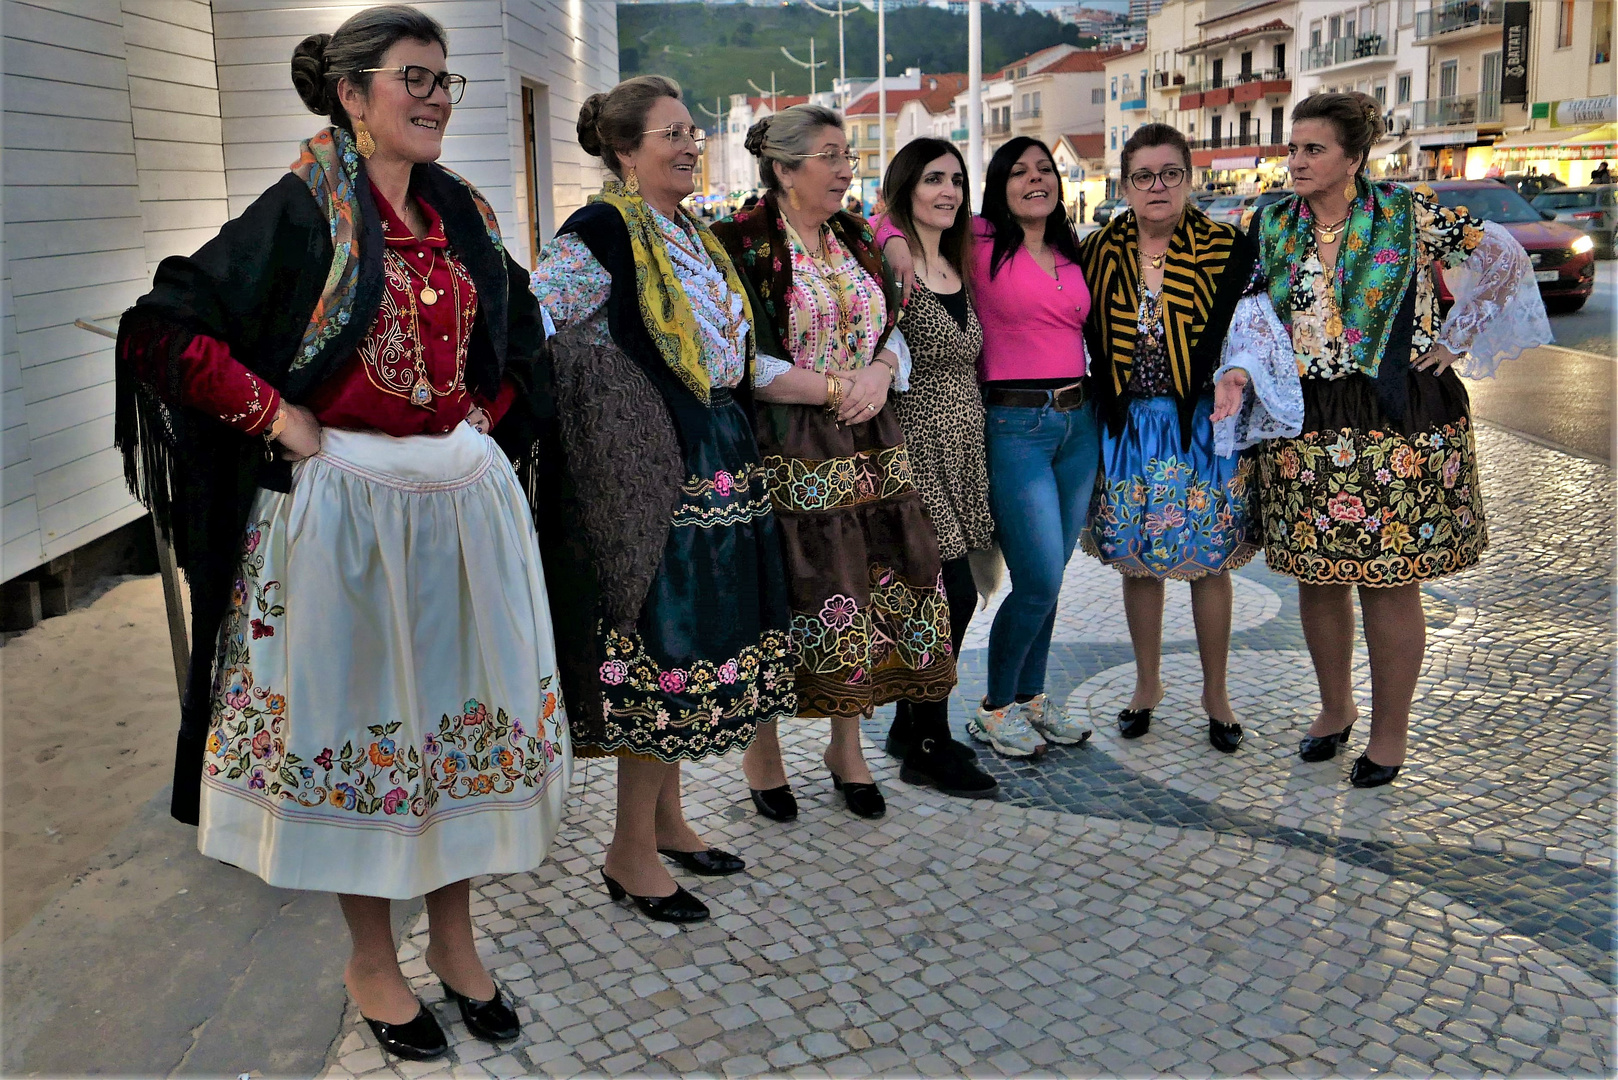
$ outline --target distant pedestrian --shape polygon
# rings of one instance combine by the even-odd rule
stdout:
[[[1608,161],[1602,161],[1592,174],[1591,183],[1597,185],[1609,185],[1614,183]]]
[[[1121,738],[1145,736],[1164,691],[1160,678],[1166,579],[1188,581],[1202,671],[1202,701],[1210,745],[1225,754],[1237,750],[1244,734],[1228,696],[1226,677],[1233,597],[1230,573],[1250,560],[1261,544],[1251,457],[1216,451],[1214,422],[1239,413],[1246,385],[1262,392],[1244,417],[1249,438],[1298,433],[1303,407],[1291,350],[1267,296],[1241,298],[1252,277],[1256,251],[1246,235],[1189,205],[1190,149],[1182,134],[1165,124],[1147,124],[1134,131],[1122,150],[1123,191],[1130,210],[1078,244],[1093,301],[1085,332],[1093,364],[1091,380],[1102,422],[1100,477],[1082,542],[1086,551],[1119,570],[1136,671],[1134,694],[1117,719]]]
[[[934,702],[946,699],[957,680],[937,537],[911,475],[907,446],[889,392],[907,387],[900,365],[909,355],[898,325],[898,290],[865,222],[841,210],[857,163],[837,112],[818,106],[796,105],[764,118],[746,134],[746,148],[757,158],[766,194],[758,207],[714,228],[741,272],[759,322],[758,435],[784,540],[791,592],[799,718],[830,719],[831,739],[823,760],[850,811],[861,817],[882,817],[887,806],[863,755],[859,723],[879,705],[897,701]],[[781,821],[798,812],[785,772],[775,724],[766,724],[742,761],[758,812]]]
[[[1382,132],[1381,108],[1365,93],[1326,93],[1308,97],[1292,110],[1291,195],[1265,209],[1260,232],[1260,271],[1278,315],[1288,328],[1302,381],[1305,416],[1300,436],[1263,442],[1259,456],[1261,503],[1268,565],[1297,578],[1302,625],[1320,686],[1321,708],[1298,751],[1305,761],[1329,760],[1347,741],[1357,717],[1353,686],[1354,586],[1358,588],[1373,685],[1370,739],[1349,774],[1354,787],[1374,787],[1393,781],[1405,759],[1410,709],[1426,646],[1421,584],[1476,565],[1488,542],[1468,399],[1454,365],[1473,378],[1492,374],[1500,362],[1552,338],[1527,254],[1504,228],[1439,203],[1428,190],[1369,180],[1363,173],[1370,150]],[[1440,320],[1431,270],[1441,265],[1456,300],[1447,318]]]
[[[569,218],[541,254],[530,285],[560,330],[551,345],[564,463],[545,480],[551,511],[539,523],[556,604],[560,667],[581,755],[617,758],[616,826],[600,872],[613,899],[629,898],[652,920],[687,923],[709,917],[707,906],[676,883],[659,856],[700,875],[725,875],[746,868],[741,857],[708,846],[686,821],[681,800],[681,765],[747,747],[758,728],[794,711],[786,583],[778,534],[753,433],[750,409],[753,330],[741,280],[714,236],[682,209],[703,144],[675,83],[661,76],[639,76],[586,100],[577,121],[579,145],[612,173],[603,190]]]
[[[343,982],[384,1051],[420,1061],[447,1053],[444,1031],[399,970],[389,902],[424,895],[430,933],[424,959],[476,1038],[503,1043],[520,1035],[519,1014],[478,956],[469,907],[470,877],[532,870],[544,857],[559,823],[572,760],[560,705],[548,604],[526,489],[488,430],[526,460],[547,402],[536,396],[543,339],[539,309],[523,286],[526,274],[501,247],[491,206],[463,179],[435,164],[466,79],[448,72],[445,30],[409,6],[368,8],[292,51],[292,80],[306,106],[332,123],[306,142],[293,169],[191,257],[170,257],[120,327],[117,443],[159,525],[174,534],[191,588],[194,644],[174,781],[174,816],[199,824],[199,850],[283,888],[336,892],[352,938]]]

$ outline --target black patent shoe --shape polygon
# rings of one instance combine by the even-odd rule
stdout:
[[[876,783],[864,783],[844,782],[834,771],[830,771],[835,789],[842,792],[849,810],[858,816],[870,819],[880,818],[885,815],[886,809],[885,799]]]
[[[434,1060],[447,1054],[448,1045],[443,1031],[433,1013],[422,1003],[418,1013],[411,1021],[400,1024],[392,1024],[363,1017],[384,1052],[406,1060],[421,1061]]]
[[[458,1005],[462,1019],[471,1034],[481,1040],[491,1042],[505,1042],[517,1038],[521,1032],[520,1021],[515,1011],[507,1001],[503,992],[497,985],[494,997],[486,1001],[472,999],[458,992],[440,979],[447,998]]]
[[[784,822],[794,820],[798,815],[798,806],[789,785],[783,785],[779,787],[765,790],[749,789],[753,803],[761,815],[772,820]]]
[[[672,895],[661,897],[645,897],[631,894],[602,869],[601,874],[612,900],[619,901],[627,898],[633,901],[643,914],[652,920],[674,923],[686,923],[706,920],[710,915],[709,908],[682,887],[678,887]]]
[[[1126,709],[1119,712],[1118,717],[1119,734],[1122,739],[1135,739],[1149,732],[1152,712],[1151,708],[1146,709]]]
[[[1298,755],[1301,760],[1308,762],[1318,762],[1331,760],[1335,757],[1340,747],[1347,744],[1353,727],[1352,722],[1340,732],[1323,736],[1306,736],[1300,741]]]
[[[1401,765],[1384,766],[1376,763],[1363,753],[1354,761],[1350,775],[1350,783],[1357,788],[1374,788],[1391,783],[1400,773]]]
[[[1235,722],[1225,723],[1209,717],[1209,742],[1212,747],[1224,753],[1234,753],[1240,745],[1244,734],[1241,725]]]
[[[931,786],[950,797],[984,799],[993,798],[998,791],[998,782],[978,766],[976,755],[970,748],[952,740],[942,742],[927,736],[905,756],[899,775],[901,781],[908,784]]]
[[[659,854],[671,860],[688,871],[701,876],[722,876],[742,871],[746,866],[745,861],[738,856],[718,849],[710,848],[702,851],[690,852],[658,848]]]

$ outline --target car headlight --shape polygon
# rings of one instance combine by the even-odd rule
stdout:
[[[1594,246],[1594,242],[1592,238],[1588,236],[1581,236],[1573,241],[1570,249],[1572,254],[1577,255],[1591,251]]]

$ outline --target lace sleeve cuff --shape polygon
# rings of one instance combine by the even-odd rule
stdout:
[[[904,392],[910,390],[910,376],[913,365],[913,356],[901,331],[895,328],[890,335],[884,347],[892,350],[898,360],[898,364],[891,387],[895,391]]]
[[[794,367],[793,363],[759,352],[756,357],[756,365],[753,385],[755,389],[766,386],[772,382],[780,375]]]
[[[1239,413],[1215,423],[1215,450],[1220,456],[1229,457],[1264,440],[1299,435],[1303,419],[1302,391],[1290,337],[1266,294],[1252,294],[1238,301],[1222,352],[1221,364],[1214,374],[1215,383],[1232,369],[1241,368],[1248,376]]]
[[[1553,336],[1529,257],[1520,244],[1499,223],[1483,222],[1483,236],[1468,259],[1459,266],[1443,270],[1445,283],[1456,300],[1436,340],[1462,358],[1455,367],[1457,373],[1470,378],[1493,377],[1500,364],[1519,355],[1524,350],[1552,342]]]

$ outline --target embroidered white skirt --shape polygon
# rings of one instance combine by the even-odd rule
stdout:
[[[543,861],[558,826],[571,771],[571,749],[556,676],[549,612],[530,510],[509,463],[492,440],[464,424],[448,435],[400,437],[328,428],[321,454],[296,465],[290,494],[260,490],[249,523],[231,609],[221,629],[219,677],[203,771],[199,843],[202,854],[242,867],[276,886],[403,899],[476,875],[527,871]]]

